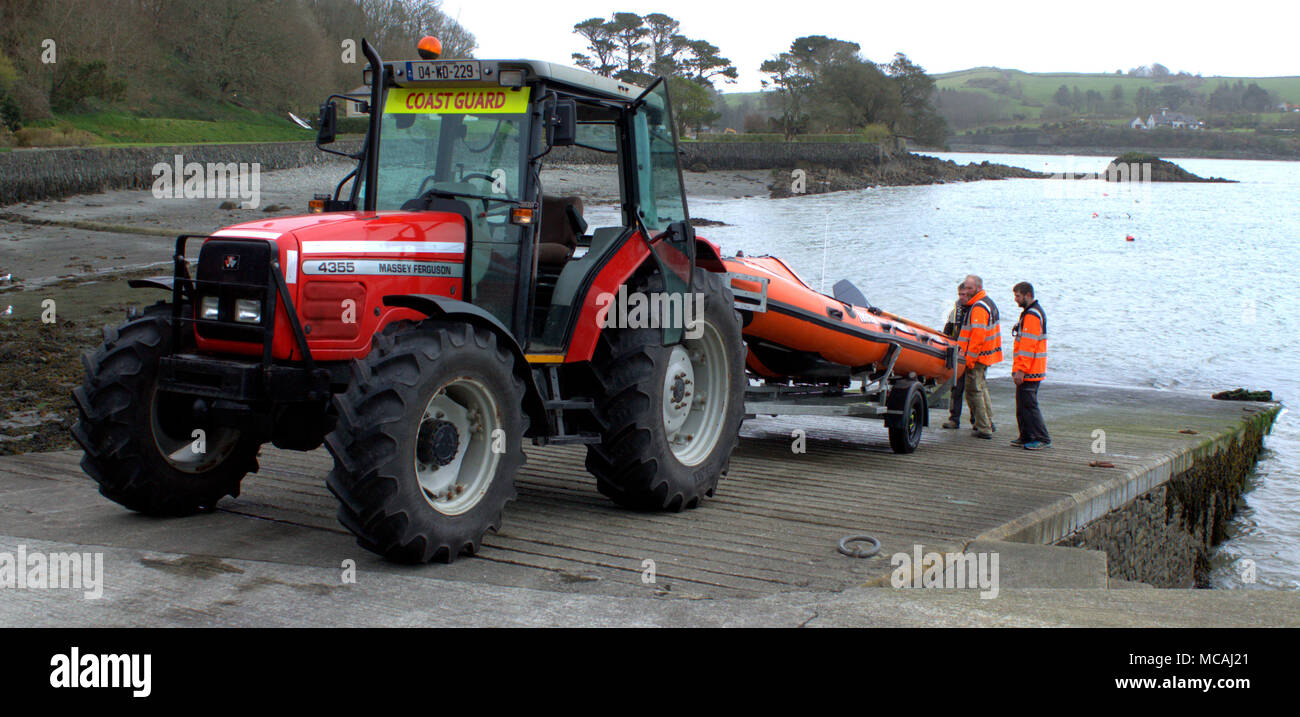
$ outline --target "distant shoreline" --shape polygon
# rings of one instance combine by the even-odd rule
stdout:
[[[1050,146],[1022,147],[1015,146],[971,144],[958,141],[950,141],[947,149],[922,147],[910,147],[909,151],[920,153],[1018,154],[1034,155],[1091,156],[1110,159],[1126,152],[1135,151],[1150,153],[1166,158],[1195,159],[1231,159],[1265,161],[1300,161],[1300,157],[1279,156],[1275,154],[1237,150],[1202,150],[1182,148],[1116,147],[1074,147]]]

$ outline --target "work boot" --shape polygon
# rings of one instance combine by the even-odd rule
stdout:
[[[947,429],[959,429],[959,422],[951,419],[946,422],[942,424],[942,428]]]
[[[992,433],[979,432],[975,432],[975,437],[982,439],[990,439],[994,438]]]

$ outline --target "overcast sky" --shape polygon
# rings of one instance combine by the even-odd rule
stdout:
[[[1028,71],[1107,72],[1158,62],[1175,71],[1225,76],[1267,76],[1300,75],[1300,1],[1264,2],[1253,0],[1208,3],[1185,0],[1083,0],[1079,1],[915,0],[911,2],[842,2],[751,0],[652,0],[615,3],[583,0],[444,0],[442,9],[477,36],[479,59],[524,58],[571,63],[571,53],[585,50],[585,42],[572,31],[573,24],[594,16],[609,17],[613,12],[664,13],[680,21],[683,35],[713,42],[740,70],[739,83],[719,86],[723,91],[757,91],[764,76],[757,69],[762,61],[786,49],[795,37],[822,34],[859,43],[866,58],[884,63],[900,50],[933,74],[987,65]]]

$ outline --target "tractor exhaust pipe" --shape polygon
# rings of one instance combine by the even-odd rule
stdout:
[[[386,95],[386,81],[383,64],[378,51],[363,38],[362,43],[362,51],[370,65],[371,73],[370,120],[368,126],[366,144],[365,175],[364,179],[365,193],[362,210],[369,212],[375,211],[377,204],[377,162],[380,138],[380,125],[384,100]]]

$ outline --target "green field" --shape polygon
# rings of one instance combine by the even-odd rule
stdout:
[[[26,125],[36,145],[50,144],[40,139],[55,135],[76,137],[78,144],[89,143],[99,145],[145,144],[184,144],[307,140],[315,137],[311,131],[302,129],[288,119],[259,113],[230,105],[214,108],[210,119],[184,119],[157,117],[142,117],[115,110],[107,110],[90,113],[57,115],[52,119],[34,121]]]
[[[1051,104],[1054,94],[1062,84],[1072,89],[1077,86],[1082,94],[1093,89],[1108,98],[1114,85],[1122,86],[1125,98],[1131,101],[1141,87],[1156,91],[1171,82],[1133,76],[1099,73],[1028,73],[1017,70],[1003,70],[998,68],[983,67],[934,75],[938,89],[952,89],[984,92],[993,97],[1005,97],[995,92],[973,85],[972,81],[1004,79],[1022,90],[1024,100],[1037,105]],[[1174,81],[1192,92],[1208,96],[1223,82],[1236,83],[1239,79],[1246,84],[1255,83],[1264,89],[1274,93],[1282,100],[1295,104],[1300,103],[1300,76],[1281,77],[1204,77],[1180,78]]]

